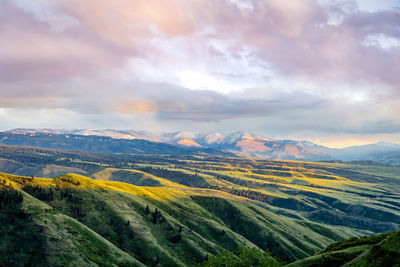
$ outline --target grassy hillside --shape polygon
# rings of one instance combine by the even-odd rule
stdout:
[[[55,225],[61,229],[68,224],[63,220],[74,219],[84,229],[90,230],[127,257],[126,262],[138,262],[148,265],[193,265],[220,251],[233,250],[244,241],[250,246],[269,250],[272,255],[289,262],[313,255],[331,243],[354,236],[362,236],[400,230],[400,167],[382,165],[247,159],[195,156],[172,157],[164,156],[143,156],[102,154],[33,148],[8,147],[0,150],[0,169],[17,175],[0,174],[0,180],[4,188],[22,190],[23,199],[31,199],[58,212],[56,218],[63,216]],[[58,243],[45,230],[39,239],[55,248]],[[26,221],[26,225],[46,226],[38,221],[38,216],[33,216],[33,222]],[[71,240],[83,240],[83,235],[68,231]],[[83,242],[72,241],[70,250],[81,251],[77,246]],[[354,255],[360,252],[359,248],[348,248]],[[48,177],[53,173],[56,178],[35,178],[43,175]],[[88,262],[96,263],[95,259],[85,256]],[[63,175],[68,171],[86,176],[74,174]],[[53,254],[45,254],[45,258],[51,258]]]
[[[101,264],[104,266],[142,266],[142,264],[126,253],[118,248],[107,240],[78,221],[60,212],[52,207],[24,192],[19,190],[14,190],[7,186],[2,186],[0,193],[0,202],[1,208],[0,223],[0,265],[5,266],[97,266]]]
[[[21,209],[30,214],[35,225],[44,229],[38,233],[49,249],[43,257],[50,263],[54,262],[58,264],[75,262],[96,263],[103,261],[103,257],[107,257],[110,265],[133,264],[143,263],[147,265],[176,266],[186,266],[201,262],[208,256],[223,250],[232,250],[245,241],[249,246],[269,250],[275,256],[287,261],[292,261],[312,254],[334,241],[346,238],[352,233],[351,229],[330,227],[310,222],[306,224],[297,220],[277,215],[260,206],[239,197],[208,189],[194,189],[167,181],[167,185],[162,187],[141,187],[118,182],[98,181],[82,176],[69,174],[52,179],[36,178],[0,174],[0,179],[4,192],[15,192],[24,200]],[[64,255],[65,251],[73,251]]]
[[[235,159],[221,159],[199,158],[169,162],[142,162],[135,164],[134,169],[119,169],[107,168],[90,176],[96,179],[127,182],[132,184],[141,185],[145,182],[151,186],[158,186],[166,184],[165,180],[195,188],[206,188],[228,193],[255,201],[266,209],[292,218],[305,219],[325,224],[348,227],[355,230],[355,235],[377,233],[391,231],[400,229],[400,168],[380,165],[351,165],[332,163],[319,163],[288,161],[266,161]]]
[[[325,249],[313,256],[300,260],[288,265],[292,267],[299,266],[305,267],[310,266],[392,266],[400,266],[400,231],[366,237],[356,238],[352,238],[348,240],[331,244]]]

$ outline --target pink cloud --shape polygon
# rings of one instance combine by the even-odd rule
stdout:
[[[47,76],[77,75],[109,68],[123,67],[130,57],[159,57],[167,63],[177,61],[162,50],[163,38],[166,42],[171,38],[186,38],[180,44],[187,47],[185,53],[192,53],[189,47],[194,45],[195,60],[200,61],[205,57],[213,57],[212,48],[207,51],[208,41],[212,38],[232,42],[230,56],[235,56],[235,48],[238,52],[244,46],[250,47],[259,57],[269,64],[279,73],[286,75],[308,75],[320,77],[352,79],[353,78],[379,79],[389,83],[393,73],[386,66],[389,60],[391,66],[398,65],[398,52],[393,52],[389,57],[376,49],[363,47],[363,41],[369,33],[381,32],[399,35],[398,24],[400,14],[394,11],[383,11],[372,13],[353,12],[349,14],[340,9],[333,11],[344,16],[344,21],[337,25],[326,24],[334,6],[323,6],[312,0],[295,1],[269,0],[252,1],[250,6],[242,7],[231,1],[165,0],[127,1],[65,0],[58,2],[54,11],[73,19],[80,24],[56,33],[49,23],[57,23],[52,20],[46,20],[6,3],[7,13],[3,12],[2,41],[0,59],[8,65],[8,70],[2,71],[10,78],[17,78],[19,70],[30,78]],[[191,55],[185,54],[181,62],[190,66],[185,60]],[[206,27],[211,27],[215,30],[208,33],[203,32]],[[33,70],[30,76],[25,69]],[[159,43],[154,42],[155,37]]]
[[[114,0],[63,0],[19,1],[27,6],[7,0],[0,3],[0,78],[2,106],[23,107],[29,104],[29,96],[36,105],[60,106],[82,112],[158,113],[160,119],[179,119],[197,121],[223,120],[232,118],[280,116],[278,121],[291,121],[290,111],[300,112],[309,121],[313,121],[313,111],[327,105],[325,116],[330,118],[327,123],[340,123],[340,116],[334,110],[352,111],[359,118],[358,104],[337,102],[337,94],[318,95],[324,86],[334,91],[348,91],[349,85],[376,84],[383,92],[379,97],[366,90],[371,105],[362,106],[364,113],[373,114],[369,107],[379,110],[379,119],[396,120],[396,114],[383,108],[386,104],[393,108],[400,96],[400,49],[383,50],[376,46],[365,46],[365,39],[373,33],[400,39],[400,12],[393,9],[373,12],[360,11],[354,3],[341,6],[339,1],[332,1],[324,5],[312,0],[253,0],[244,5],[232,0]],[[262,93],[249,94],[250,88],[241,88],[242,94],[217,94],[220,80],[238,84],[238,77],[258,82],[245,86],[261,88]],[[192,77],[210,77],[213,88],[203,91],[192,91],[181,86],[184,82],[180,75],[186,71],[195,73]],[[286,85],[300,80],[313,83],[305,94],[299,94],[298,90]],[[273,95],[269,94],[269,84],[261,84],[274,79],[290,81],[281,87],[277,84]],[[361,130],[366,121],[355,122],[344,123],[344,128],[357,124]],[[90,102],[94,94],[99,104]],[[283,97],[282,90],[292,95]]]

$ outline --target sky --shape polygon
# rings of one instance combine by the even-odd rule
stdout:
[[[131,129],[157,131],[225,132],[247,131],[279,139],[309,140],[333,147],[341,147],[383,141],[400,143],[400,0],[143,0],[0,0],[0,130],[27,128]]]

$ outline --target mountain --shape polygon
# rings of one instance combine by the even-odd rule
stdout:
[[[282,142],[266,137],[245,132],[235,132],[224,136],[221,134],[211,134],[207,135],[201,134],[196,138],[194,139],[196,142],[205,146],[228,151],[239,155],[248,157],[286,159],[299,159],[314,160],[331,159],[328,155],[312,149],[290,144],[286,144]],[[214,139],[215,136],[219,138]]]
[[[171,144],[189,147],[204,147],[198,143],[194,140],[194,134],[188,132],[184,132],[180,131],[182,132],[164,133],[159,135],[159,139],[163,142]],[[203,146],[206,147],[208,146]]]
[[[72,129],[51,129],[45,128],[37,129],[21,128],[11,130],[3,132],[8,134],[27,135],[43,134],[52,135],[71,135],[94,136],[98,136],[109,137],[115,139],[138,139],[156,142],[160,141],[158,134],[144,131],[126,130],[115,130],[111,129],[101,130]]]
[[[370,160],[393,165],[400,165],[400,145],[382,142],[374,144],[336,149],[323,146],[307,141],[285,140],[276,140],[267,137],[246,132],[235,132],[227,134],[216,132],[207,133],[175,132],[151,132],[131,130],[95,130],[35,129],[15,129],[0,133],[0,143],[12,145],[24,145],[39,146],[49,148],[60,148],[84,150],[94,152],[128,153],[139,154],[159,154],[176,155],[201,154],[249,157],[268,159],[269,158],[295,160],[324,161],[334,160],[351,161]],[[80,144],[74,144],[78,140],[83,140]],[[71,142],[71,137],[76,140]],[[87,145],[88,141],[92,145]],[[38,141],[39,137],[43,140]]]
[[[208,155],[231,156],[235,156],[234,154],[217,150],[212,148],[198,148],[194,149],[186,146],[178,146],[159,142],[155,142],[139,139],[117,139],[105,136],[75,134],[55,132],[13,132],[14,131],[0,133],[0,144],[10,145],[29,146],[57,149],[78,150],[91,152],[114,153],[141,154],[164,155]]]
[[[265,158],[292,159],[319,160],[327,160],[332,159],[330,156],[316,150],[291,144],[287,144],[259,135],[243,132],[236,132],[229,134],[224,134],[216,132],[211,133],[167,132],[156,133],[128,130],[124,131],[116,130],[68,130],[46,129],[14,129],[0,133],[0,143],[11,145],[25,145],[49,148],[76,149],[94,152],[129,153],[140,154],[163,154],[176,155],[180,153],[185,156],[190,153],[195,154],[228,155],[236,155],[248,157]]]
[[[301,147],[306,149],[310,149],[324,153],[328,154],[330,153],[332,149],[325,146],[320,145],[313,143],[312,142],[303,140],[304,141],[288,140],[278,140],[278,142],[295,146]]]
[[[400,165],[400,145],[391,143],[383,142],[358,146],[352,146],[344,148],[338,149],[330,148],[312,143],[312,142],[305,141],[283,140],[278,140],[283,143],[311,149],[315,151],[319,151],[329,156],[334,159],[346,161],[351,161],[370,160],[393,165]]]
[[[400,156],[400,145],[391,143],[383,142],[378,143],[360,146],[353,146],[341,149],[333,150],[329,153],[332,155],[343,160],[381,160],[389,157],[396,156]]]

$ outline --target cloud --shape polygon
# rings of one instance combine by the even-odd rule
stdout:
[[[0,80],[7,80],[11,82],[25,80],[34,80],[51,81],[74,77],[83,77],[113,67],[121,66],[126,60],[127,55],[136,55],[135,46],[130,47],[127,43],[124,47],[103,38],[96,32],[91,31],[86,25],[81,24],[79,20],[69,15],[60,15],[55,10],[48,10],[41,12],[42,8],[38,7],[34,8],[37,3],[30,3],[31,9],[23,5],[27,1],[18,1],[14,2],[5,0],[0,3],[0,21],[2,25],[0,31],[2,40],[0,44]],[[38,6],[47,1],[37,1]]]
[[[263,60],[257,63],[272,66],[276,73],[289,76],[297,75],[315,78],[344,79],[378,79],[382,82],[393,83],[391,79],[394,75],[387,65],[398,66],[399,48],[388,52],[382,51],[377,47],[368,47],[364,45],[367,38],[374,34],[383,34],[396,40],[400,37],[398,24],[400,13],[394,9],[371,12],[362,11],[354,8],[350,9],[338,1],[328,4],[322,4],[313,0],[286,1],[270,0],[248,1],[246,9],[231,1],[196,1],[168,0],[130,1],[124,0],[111,2],[90,0],[80,1],[60,1],[55,4],[51,1],[41,0],[34,4],[19,0],[13,5],[11,1],[3,1],[2,15],[3,29],[2,61],[9,66],[2,72],[4,77],[16,79],[20,76],[33,79],[38,77],[49,78],[82,75],[111,68],[123,68],[128,61],[133,58],[142,59],[150,64],[173,65],[179,68],[195,67],[213,59],[214,63],[223,64],[236,57],[247,57],[238,53],[246,48],[252,56]],[[341,22],[333,25],[329,23],[329,18],[335,14],[342,16]],[[167,44],[175,45],[179,50],[174,51],[174,47],[164,46]],[[214,46],[219,42],[220,48]],[[175,51],[183,51],[180,55]]]
[[[64,112],[91,118],[101,127],[102,119],[115,117],[123,128],[130,119],[144,116],[155,125],[173,125],[177,127],[193,127],[228,128],[229,122],[233,131],[239,124],[261,131],[286,134],[305,131],[324,133],[399,133],[400,69],[400,18],[399,9],[388,8],[360,9],[357,1],[269,0],[248,0],[244,1],[222,0],[201,1],[171,0],[108,1],[104,0],[63,0],[55,1],[1,0],[0,5],[0,106],[16,114],[18,109],[57,110],[57,114]],[[67,122],[74,128],[74,118]]]
[[[124,113],[128,113],[147,112],[153,112],[157,111],[157,107],[154,103],[150,102],[143,101],[135,99],[129,99],[131,100],[120,103],[116,106],[116,111]]]

